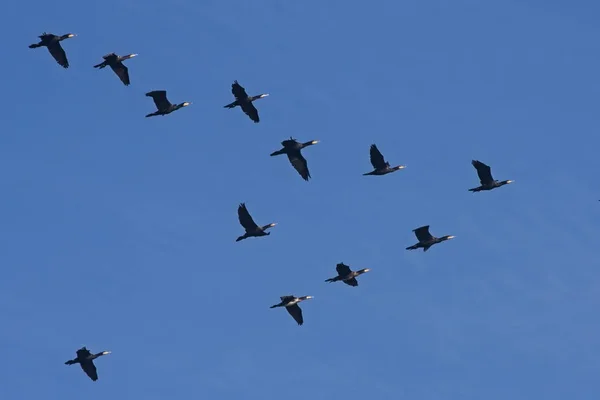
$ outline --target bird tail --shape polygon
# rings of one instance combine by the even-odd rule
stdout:
[[[281,305],[278,304],[270,306],[271,310],[273,308],[281,307],[279,306]]]
[[[67,360],[69,361],[65,362],[65,365],[72,365],[77,363],[79,361],[75,360]]]
[[[237,100],[229,104],[224,106],[224,108],[231,108],[229,109],[236,107],[238,105]]]
[[[481,188],[480,187],[478,187],[469,189],[467,190],[473,192],[477,192],[481,191]]]
[[[41,47],[42,45],[38,43],[34,44],[29,45],[29,48],[33,48],[31,49]]]
[[[158,115],[158,113],[156,112],[148,114],[144,117],[150,117]]]
[[[93,68],[97,68],[101,69],[105,67],[106,67],[106,63],[104,62],[101,63],[93,66],[95,67]]]
[[[330,282],[328,283],[335,282],[340,279],[337,278],[339,277],[333,277],[335,278],[330,278],[325,280],[325,282]]]
[[[410,246],[405,249],[407,250],[416,250],[418,247],[419,246],[415,244],[415,245]]]
[[[362,174],[363,176],[374,175],[375,173],[375,171],[373,171],[366,173]]]
[[[246,238],[246,237],[244,234],[243,236],[239,236],[236,240],[236,242],[238,242]]]

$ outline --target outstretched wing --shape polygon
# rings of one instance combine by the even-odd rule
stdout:
[[[294,319],[298,324],[298,325],[302,325],[303,323],[303,318],[302,311],[298,304],[293,305],[285,308],[288,312]]]
[[[336,266],[336,270],[339,276],[343,277],[348,275],[351,271],[350,267],[342,263],[338,263]]]
[[[348,280],[342,281],[348,285],[355,287],[358,286],[358,282],[356,278],[354,277]]]
[[[245,203],[243,203],[239,205],[238,210],[238,216],[240,224],[243,226],[246,231],[253,231],[257,229],[258,229],[258,225],[256,224],[246,208]]]
[[[119,62],[118,63],[110,65],[112,69],[116,74],[119,78],[126,86],[130,84],[130,80],[129,76],[128,69],[123,63]],[[165,98],[166,100],[166,95]]]
[[[252,102],[242,102],[241,105],[242,110],[250,119],[256,123],[259,123],[259,118],[258,111]]]
[[[423,226],[413,230],[419,242],[426,242],[432,239],[434,237],[430,234],[429,229],[429,225],[425,226]]]
[[[82,362],[80,363],[81,367],[86,374],[93,380],[91,381],[97,381],[98,379],[97,371],[95,366],[93,362],[90,360],[91,361]]]
[[[300,151],[296,151],[292,152],[288,152],[288,158],[293,167],[294,167],[304,180],[308,181],[311,176],[308,168],[306,159],[303,157]]]
[[[155,104],[158,110],[165,110],[172,106],[171,105],[166,96],[166,91],[164,90],[159,90],[155,91],[152,91],[146,94],[146,96],[152,97]]]
[[[292,295],[288,295],[284,296],[281,296],[280,298],[282,302],[284,302],[294,299],[294,296]]]
[[[245,100],[249,97],[248,96],[244,88],[239,84],[237,80],[232,84],[232,93],[237,100]]]
[[[375,169],[379,170],[380,169],[385,169],[386,167],[386,163],[383,156],[375,144],[372,144],[370,148],[370,159],[371,163]]]
[[[480,180],[481,185],[485,185],[485,184],[493,182],[493,178],[491,172],[491,168],[487,165],[477,160],[472,160],[472,165],[476,168],[478,176]]]
[[[57,62],[60,65],[65,68],[69,68],[68,58],[67,60],[66,54],[64,50],[60,44],[60,42],[56,41],[58,42],[52,43],[53,44],[47,46],[50,53]]]

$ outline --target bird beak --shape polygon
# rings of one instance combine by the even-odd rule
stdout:
[[[188,106],[192,103],[190,102],[184,102],[183,104],[184,108],[186,106]]]
[[[263,94],[259,97],[262,98],[269,96],[269,94]]]
[[[313,145],[319,143],[319,141],[317,140],[314,140],[311,142]]]
[[[312,299],[315,297],[311,296],[307,296],[306,299]]]
[[[507,180],[507,184],[513,183],[515,181],[511,180]]]
[[[68,38],[71,38],[77,36],[74,34],[68,34]]]
[[[454,236],[450,235],[452,236],[448,236],[448,239],[452,239],[456,237]]]
[[[277,223],[270,223],[272,224],[268,225],[272,227],[277,225]]]
[[[370,270],[371,269],[368,268],[364,269],[364,272],[369,272]]]
[[[129,58],[132,58],[138,56],[138,54],[131,54],[130,53]]]
[[[105,355],[113,353],[110,351],[104,351],[102,354]]]

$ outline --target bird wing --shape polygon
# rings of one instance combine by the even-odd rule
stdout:
[[[339,276],[343,277],[349,275],[351,271],[350,267],[342,263],[338,263],[336,266],[336,271],[338,272],[338,276]]]
[[[117,57],[116,53],[112,52],[114,53],[109,53],[103,56],[104,61],[105,60],[109,60],[108,59],[113,57]]]
[[[239,205],[238,210],[238,216],[240,224],[243,226],[246,231],[252,231],[258,229],[258,225],[256,224],[251,216],[248,211],[244,203],[243,203]]]
[[[128,68],[122,63],[121,62],[111,65],[110,65],[112,69],[120,79],[125,85],[129,85],[130,83]]]
[[[418,228],[414,230],[414,232],[419,242],[426,242],[432,239],[434,237],[430,234],[429,229],[429,225],[425,226],[423,226]]]
[[[371,163],[375,169],[383,169],[386,167],[386,163],[383,156],[375,144],[372,144],[370,148],[370,159]]]
[[[86,374],[94,381],[97,381],[98,379],[97,371],[93,361],[89,360],[91,361],[82,362],[80,363],[81,367]]]
[[[68,58],[67,60],[66,54],[59,42],[56,42],[52,44],[48,46],[47,46],[50,53],[57,62],[57,63],[65,68],[69,68]]]
[[[259,121],[259,118],[258,111],[252,102],[241,102],[241,107],[243,111],[250,119],[256,123],[260,122]]]
[[[280,298],[282,302],[283,302],[294,299],[294,296],[292,295],[288,295],[284,296],[281,296]]]
[[[352,278],[348,280],[344,280],[343,282],[349,285],[354,287],[358,286],[358,282],[354,276],[353,278]]]
[[[241,100],[245,100],[249,97],[248,96],[244,88],[236,80],[232,85],[232,93],[236,99]]]
[[[288,152],[287,155],[289,160],[293,167],[294,167],[304,180],[308,181],[311,176],[309,172],[306,159],[302,155],[300,151],[295,151],[293,152]]]
[[[164,90],[156,90],[158,91],[153,91],[146,94],[148,96],[152,97],[155,104],[158,110],[163,110],[168,109],[171,105],[166,96],[166,91]]]
[[[92,354],[91,353],[88,349],[84,348],[80,349],[76,351],[77,357],[80,359],[84,359]]]
[[[298,324],[298,325],[302,325],[303,323],[303,318],[302,311],[298,304],[293,305],[285,308],[288,312],[294,319]]]
[[[482,185],[493,182],[493,178],[491,172],[491,168],[487,165],[479,161],[473,159],[472,164],[475,168],[476,168],[478,176]]]

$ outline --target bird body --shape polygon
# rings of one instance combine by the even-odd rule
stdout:
[[[294,319],[298,325],[303,325],[303,318],[302,311],[299,306],[298,303],[302,301],[315,298],[312,296],[308,296],[296,297],[292,295],[280,296],[281,302],[272,306],[269,308],[285,307],[288,312]]]
[[[131,54],[124,56],[119,56],[115,53],[110,53],[103,56],[104,61],[100,64],[94,65],[94,68],[102,69],[109,65],[111,68],[123,83],[123,84],[127,86],[130,84],[130,80],[129,76],[128,69],[123,63],[123,61],[137,56],[137,54]]]
[[[224,108],[234,108],[240,106],[243,112],[254,122],[258,124],[260,120],[259,118],[258,111],[253,104],[254,101],[265,97],[269,96],[269,94],[261,94],[254,96],[248,96],[245,90],[245,88],[240,85],[236,79],[232,85],[232,93],[235,97],[235,101],[229,104],[224,106]]]
[[[426,225],[413,230],[419,242],[412,246],[407,247],[406,250],[414,250],[422,247],[424,252],[428,250],[433,245],[453,238],[456,236],[448,235],[439,238],[435,237],[429,233],[429,225]]]
[[[374,170],[370,172],[362,174],[363,176],[370,175],[385,175],[396,171],[405,168],[404,164],[393,167],[390,166],[389,162],[385,161],[384,157],[375,144],[372,144],[370,148],[370,160]]]
[[[74,34],[70,33],[60,36],[49,33],[44,32],[42,35],[38,36],[40,38],[40,42],[33,44],[29,45],[29,48],[47,47],[49,52],[59,65],[66,69],[70,66],[65,52],[60,43],[63,40],[77,36]]]
[[[178,104],[172,104],[168,101],[165,90],[157,90],[146,93],[146,96],[152,97],[156,107],[157,111],[153,113],[146,115],[146,117],[150,117],[154,116],[159,115],[163,116],[171,113],[179,109],[190,105],[190,102],[185,102]]]
[[[266,232],[266,230],[276,225],[276,223],[271,223],[267,225],[261,227],[256,224],[247,209],[245,203],[241,203],[238,208],[238,218],[240,223],[245,230],[245,234],[237,238],[236,242],[243,240],[250,237],[258,237],[270,235],[270,232]]]
[[[370,271],[369,268],[362,269],[357,271],[352,271],[349,266],[348,266],[343,263],[338,263],[336,266],[336,270],[338,274],[336,277],[330,278],[324,282],[333,282],[342,281],[346,284],[354,287],[358,286],[358,282],[356,278],[357,277],[362,274]]]
[[[67,365],[80,364],[82,369],[88,376],[93,381],[97,381],[98,379],[97,371],[95,366],[93,360],[101,356],[106,355],[112,353],[109,351],[104,351],[99,353],[93,354],[84,346],[84,347],[76,351],[77,356],[75,359],[69,360],[64,363]]]
[[[493,178],[491,172],[491,168],[487,165],[477,160],[472,160],[472,166],[476,169],[478,176],[480,180],[480,186],[478,187],[469,189],[470,192],[488,191],[513,182],[512,180],[508,180],[498,181]]]
[[[270,154],[270,156],[275,156],[283,154],[287,155],[290,162],[304,180],[308,181],[311,176],[308,168],[306,159],[302,156],[301,150],[306,147],[319,143],[319,141],[315,140],[303,143],[298,142],[294,138],[290,137],[291,138],[281,142],[283,148]]]

